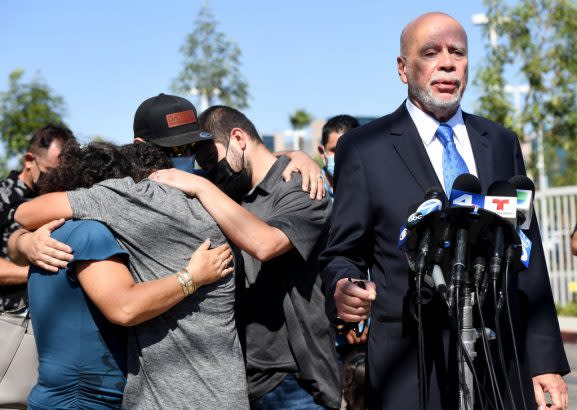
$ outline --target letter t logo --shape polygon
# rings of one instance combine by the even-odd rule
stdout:
[[[504,206],[508,204],[509,203],[509,199],[501,199],[496,198],[492,199],[492,204],[496,204],[497,208],[497,210],[501,211],[504,210]]]

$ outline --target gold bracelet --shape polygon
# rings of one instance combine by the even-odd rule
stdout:
[[[190,278],[191,293],[195,293],[197,290],[197,286],[193,276],[188,270],[186,267],[184,269]]]
[[[192,293],[191,278],[188,272],[183,268],[179,270],[179,273],[183,278],[187,291],[187,293],[188,295]]]
[[[193,284],[193,293],[197,291],[198,289],[196,282],[195,283],[194,278],[192,274],[192,272],[191,274],[185,266],[185,271],[190,275],[192,286]]]
[[[186,284],[186,282],[183,277],[180,271],[176,273],[176,276],[180,284],[183,291],[184,297],[188,296],[188,290]]]
[[[187,291],[189,295],[195,293],[197,289],[196,283],[195,283],[191,273],[184,266],[179,272],[182,276],[184,279],[187,289]]]

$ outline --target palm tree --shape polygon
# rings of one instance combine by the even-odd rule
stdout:
[[[310,114],[303,109],[297,109],[289,118],[291,124],[294,130],[301,130],[307,127],[311,123],[312,119]]]

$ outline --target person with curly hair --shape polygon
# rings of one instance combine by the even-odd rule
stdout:
[[[128,268],[132,255],[119,245],[113,234],[103,223],[92,220],[68,220],[51,234],[54,239],[74,249],[74,259],[59,269],[35,265],[30,268],[28,286],[30,308],[39,356],[39,378],[29,397],[28,405],[30,409],[60,408],[65,409],[87,408],[94,409],[121,408],[127,372],[127,326],[135,326],[164,314],[184,301],[197,307],[206,294],[206,285],[223,280],[233,271],[231,248],[225,244],[210,250],[208,240],[198,247],[188,262],[161,278],[136,283]],[[104,180],[141,175],[143,166],[150,167],[147,172],[171,165],[169,159],[158,149],[144,145],[135,150],[116,147],[112,144],[99,142],[80,147],[70,144],[64,147],[60,157],[60,166],[49,172],[39,183],[41,193],[79,189],[87,189]],[[16,248],[25,251],[33,234],[23,234],[14,239]],[[46,196],[41,196],[29,205],[42,204]],[[162,369],[145,369],[153,373]],[[144,164],[139,160],[146,155]]]
[[[129,338],[129,369],[123,404],[126,408],[248,408],[247,387],[243,358],[234,318],[235,280],[230,277],[217,282],[158,317],[134,327]],[[130,178],[107,180],[90,188],[51,194],[40,201],[28,203],[19,208],[16,217],[26,228],[35,229],[58,218],[94,219],[105,223],[130,255],[129,268],[137,282],[162,278],[181,268],[186,261],[183,257],[191,245],[202,243],[203,238],[210,237],[215,244],[225,243],[226,239],[215,222],[198,199],[188,198],[181,192],[147,179],[137,182]],[[150,173],[146,150],[159,150],[169,157],[172,166],[187,172],[194,171],[194,150],[203,143],[211,142],[214,136],[200,128],[195,106],[183,97],[160,94],[141,103],[134,115],[134,145],[123,148],[138,166],[140,171],[133,167],[134,178],[138,179]],[[321,198],[324,192],[317,176],[321,169],[305,154],[292,153],[282,175],[287,179],[295,169],[300,172],[300,189],[307,191],[307,196]],[[54,242],[38,241],[32,259],[47,265],[63,266],[70,258],[71,247],[63,247]],[[241,196],[249,191],[245,184],[242,189],[235,192]]]

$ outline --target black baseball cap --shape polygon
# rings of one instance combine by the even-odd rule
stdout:
[[[158,145],[162,147],[173,147],[206,140],[210,140],[213,138],[211,134],[200,130],[196,109],[192,103],[184,98],[172,95],[167,95],[162,93],[157,96],[148,99],[141,103],[135,114],[133,128],[135,138],[140,138]]]

